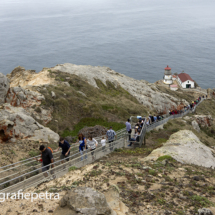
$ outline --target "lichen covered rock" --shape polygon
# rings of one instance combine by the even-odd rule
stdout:
[[[165,155],[169,155],[179,162],[187,164],[194,164],[199,166],[210,167],[214,168],[215,167],[215,163],[214,150],[203,144],[199,139],[192,131],[186,130],[182,130],[178,132],[173,134],[167,142],[161,147],[152,151],[152,153],[143,160],[152,160],[150,159],[156,160],[160,157]]]
[[[58,208],[54,211],[54,215],[63,215],[61,214],[68,215],[84,214],[87,215],[111,215],[112,211],[107,202],[105,196],[101,193],[96,191],[91,188],[77,187],[68,192],[61,200]]]

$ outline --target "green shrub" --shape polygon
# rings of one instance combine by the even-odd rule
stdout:
[[[149,169],[149,174],[155,176],[157,175],[157,172],[155,170],[151,169]]]
[[[179,131],[179,129],[177,128],[173,129],[172,128],[171,132],[175,133]]]

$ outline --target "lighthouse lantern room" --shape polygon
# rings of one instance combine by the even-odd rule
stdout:
[[[167,64],[167,67],[163,70],[165,70],[164,73],[164,81],[162,81],[166,84],[171,85],[173,83],[171,69]]]

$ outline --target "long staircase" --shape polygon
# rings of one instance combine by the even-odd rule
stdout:
[[[79,147],[77,144],[73,144],[71,148],[70,159],[69,161],[62,164],[59,158],[61,152],[53,153],[54,157],[54,161],[55,168],[48,171],[48,177],[45,177],[42,171],[42,166],[36,162],[33,158],[26,159],[6,166],[0,167],[0,193],[13,193],[21,190],[23,191],[31,187],[35,187],[43,182],[53,180],[57,178],[61,177],[67,173],[71,167],[74,168],[74,167],[79,168],[91,163],[107,155],[117,149],[127,146],[128,142],[128,134],[125,128],[116,132],[117,136],[117,139],[111,143],[106,143],[105,148],[101,146],[97,147],[92,156],[91,151],[85,151],[84,155],[80,155],[79,151]],[[138,143],[136,143],[139,148],[144,144],[144,140],[145,134],[155,128],[168,122],[169,120],[177,118],[182,117],[190,113],[195,112],[196,107],[205,100],[203,98],[194,108],[193,110],[188,110],[183,113],[169,116],[165,114],[163,119],[152,124],[148,126],[145,123],[140,134],[140,138]],[[100,144],[102,136],[95,138]]]

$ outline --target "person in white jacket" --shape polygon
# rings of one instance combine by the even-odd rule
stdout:
[[[98,144],[98,143],[93,137],[92,139],[92,135],[89,135],[88,140],[87,138],[87,143],[88,149],[90,149],[93,160],[94,161],[95,160],[94,155],[94,151],[96,148]]]
[[[103,153],[105,151],[106,141],[105,137],[103,135],[101,142]]]

